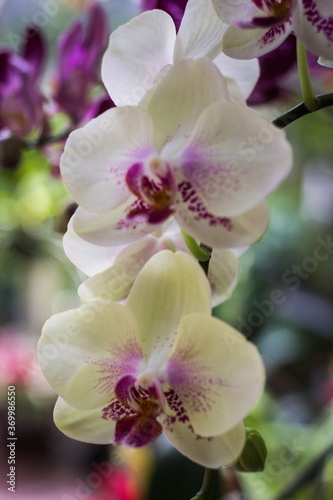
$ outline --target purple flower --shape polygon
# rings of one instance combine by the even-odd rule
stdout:
[[[177,32],[181,22],[188,0],[141,0],[141,5],[143,10],[147,10],[158,9],[162,10],[168,13],[173,19],[176,26]]]
[[[116,106],[115,105],[113,101],[106,92],[102,94],[92,102],[91,101],[90,106],[85,116],[84,117],[84,122],[87,122],[95,118],[103,113],[107,110],[112,108]]]
[[[107,47],[109,35],[109,28],[105,13],[100,5],[96,4],[89,10],[89,17],[86,27],[82,21],[77,21],[60,37],[58,48],[58,56],[59,62],[58,66],[57,89],[54,98],[61,109],[68,113],[74,122],[80,122],[87,112],[91,104],[89,96],[91,88],[100,82],[100,66],[102,56]]]
[[[0,130],[9,130],[14,136],[23,137],[31,132],[32,130],[41,125],[43,118],[43,97],[40,91],[39,86],[40,79],[44,65],[46,48],[44,39],[40,31],[33,27],[28,27],[22,37],[23,41],[18,54],[7,48],[0,49]]]

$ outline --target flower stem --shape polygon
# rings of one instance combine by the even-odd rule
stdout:
[[[192,254],[198,261],[203,262],[209,261],[211,257],[211,249],[208,247],[204,245],[198,245],[194,238],[189,235],[184,231],[182,229],[182,235],[187,246],[188,247]]]
[[[302,93],[304,101],[304,104],[308,110],[312,112],[317,110],[318,103],[313,91],[311,81],[308,64],[307,54],[306,49],[297,38],[297,57],[298,67],[300,79]]]
[[[280,128],[283,128],[292,123],[298,119],[303,117],[312,112],[306,107],[305,102],[303,102],[283,114],[272,121],[273,124]],[[321,94],[323,95],[316,96],[317,103],[317,107],[315,111],[319,111],[320,110],[328,107],[333,106],[333,93]]]
[[[190,500],[210,500],[211,498],[214,486],[218,471],[217,469],[210,469],[206,468],[205,470],[204,477],[201,489],[200,490],[195,497],[194,497]]]

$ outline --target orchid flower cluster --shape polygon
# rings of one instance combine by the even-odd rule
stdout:
[[[0,50],[1,71],[0,76],[0,155],[1,165],[5,168],[15,168],[20,162],[22,149],[32,147],[45,147],[43,151],[52,163],[52,151],[48,151],[48,144],[55,142],[51,133],[53,113],[64,113],[69,123],[69,129],[90,119],[114,105],[104,89],[100,92],[96,98],[92,99],[91,94],[100,81],[100,67],[102,56],[107,46],[109,31],[108,23],[103,10],[99,4],[94,4],[90,10],[88,22],[76,21],[59,37],[57,49],[57,66],[52,77],[51,92],[45,92],[42,85],[48,53],[46,37],[38,26],[28,26],[22,34],[20,46],[18,52],[6,47]],[[58,139],[62,142],[67,138],[68,132]]]
[[[259,79],[259,64],[256,58],[278,47],[292,33],[309,49],[328,63],[333,59],[333,6],[320,0],[190,0],[186,2],[142,2],[142,13],[114,31],[106,43],[108,28],[99,6],[93,6],[91,26],[85,34],[82,23],[77,23],[59,41],[62,64],[54,90],[53,103],[70,117],[72,127],[80,127],[69,134],[60,162],[61,178],[78,206],[69,223],[62,245],[68,258],[89,278],[78,289],[82,306],[50,317],[44,326],[38,349],[40,366],[47,380],[59,395],[54,414],[55,423],[67,436],[84,442],[142,447],[151,443],[163,432],[176,449],[195,462],[212,469],[235,463],[246,443],[245,418],[261,396],[265,380],[264,364],[256,347],[228,324],[212,316],[211,308],[227,299],[237,283],[239,271],[238,256],[264,235],[270,221],[265,199],[284,181],[292,166],[292,149],[283,131],[246,105]],[[43,95],[37,90],[45,51],[40,34],[31,32],[19,54],[1,52],[5,67],[1,75],[1,132],[21,140],[36,127],[41,127],[40,144],[47,143],[48,120],[43,110]],[[109,96],[102,93],[92,105],[89,92],[99,81],[100,62],[102,81]]]

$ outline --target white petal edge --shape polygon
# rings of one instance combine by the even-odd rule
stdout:
[[[54,409],[54,421],[59,430],[67,436],[71,438],[82,442],[102,445],[103,444],[110,444],[114,442],[115,426],[115,422],[101,418],[103,407],[101,407],[91,410],[80,410],[69,405],[61,398],[59,396]]]
[[[110,96],[117,106],[132,105],[137,105],[149,88],[153,85],[155,77],[164,66],[172,63],[176,32],[172,18],[165,12],[157,10],[141,13],[126,24],[121,26],[111,34],[109,45],[102,62],[102,79]]]
[[[213,6],[217,14],[221,20],[228,24],[234,24],[242,22],[251,21],[254,16],[259,12],[262,12],[251,1],[247,0],[212,0]]]
[[[212,256],[209,263],[209,268],[208,277],[212,291],[212,306],[214,307],[228,299],[231,295],[238,281],[240,269],[239,261],[235,254],[231,250],[217,249],[213,249]]]
[[[106,305],[100,302],[95,301],[76,309],[57,314],[48,319],[42,330],[42,335],[38,344],[38,354],[40,367],[46,379],[57,393],[69,404],[81,409],[94,409],[108,402],[120,377],[135,371],[142,358],[142,354],[137,339],[137,328],[131,312],[122,305],[114,302]]]
[[[220,434],[228,431],[245,418],[259,398],[263,390],[265,379],[265,371],[263,362],[257,348],[242,335],[226,323],[213,317],[195,313],[191,313],[181,319],[173,349],[167,361],[167,373],[166,378],[170,386],[174,390],[186,411],[195,432],[203,436],[210,436]]]
[[[73,229],[73,218],[71,218],[66,232],[63,238],[63,246],[65,253],[68,258],[77,268],[88,276],[92,276],[101,272],[108,268],[113,264],[116,257],[124,247],[123,245],[113,247],[107,246],[96,245],[87,241],[79,236]]]
[[[258,59],[240,60],[229,57],[226,54],[222,53],[212,61],[218,67],[222,75],[226,78],[231,78],[235,80],[240,88],[245,100],[249,97],[253,90],[258,80],[260,71]]]
[[[146,158],[155,151],[153,140],[153,131],[151,119],[143,108],[130,106],[121,108],[112,108],[88,123],[83,127],[71,133],[66,143],[65,149],[60,161],[61,174],[65,184],[77,203],[86,210],[97,213],[112,210],[130,198],[131,194],[126,184],[125,179],[127,169],[133,164]]]
[[[194,433],[186,422],[173,424],[172,428],[163,427],[164,432],[166,436],[178,451],[193,461],[207,468],[215,469],[225,465],[231,465],[238,457],[244,447],[246,436],[244,423],[240,423],[225,434],[213,436],[212,438],[204,438]]]
[[[189,57],[193,58],[205,56],[213,60],[221,51],[221,45],[222,37],[228,25],[222,22],[217,15],[211,1],[203,0],[189,0],[186,6],[183,18],[176,39],[174,54],[174,63],[183,58]]]
[[[156,252],[158,248],[158,241],[154,238],[150,236],[146,236],[126,246],[117,256],[112,266],[102,272],[91,277],[79,286],[78,293],[83,303],[92,300],[96,300],[101,301],[105,304],[112,301],[125,299],[129,293],[134,282],[138,274],[144,265]]]
[[[197,240],[206,244],[214,248],[230,248],[234,249],[242,247],[246,247],[260,240],[267,229],[269,221],[269,214],[266,202],[261,202],[249,211],[239,216],[228,219],[223,218],[221,223],[219,218],[214,216],[210,219],[204,218],[197,220],[193,216],[186,208],[179,210],[176,215],[176,219],[181,227],[189,234]],[[223,224],[223,219],[229,222]],[[209,223],[212,219],[213,224]]]

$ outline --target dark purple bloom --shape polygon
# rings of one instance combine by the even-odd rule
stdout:
[[[42,124],[43,116],[43,97],[39,89],[39,85],[45,59],[45,44],[44,39],[40,31],[32,27],[28,27],[24,33],[22,39],[22,44],[18,54],[7,48],[0,50],[0,130],[8,130],[14,135],[18,137],[23,137]]]
[[[114,102],[113,101],[106,92],[105,92],[92,102],[85,116],[84,117],[84,122],[88,122],[94,118],[95,118],[106,111],[106,110],[110,109],[115,106]]]
[[[54,97],[60,108],[69,114],[73,121],[77,123],[82,120],[91,105],[89,95],[91,90],[100,80],[100,65],[103,54],[107,47],[109,35],[109,28],[106,14],[100,5],[96,4],[90,9],[87,26],[81,21],[77,21],[61,36],[58,47],[58,56],[59,60],[57,82],[56,81],[57,90]]]
[[[264,55],[259,58],[260,70],[260,77],[252,93],[246,102],[251,105],[268,102],[281,96],[284,92],[281,83],[286,76],[297,65],[296,46],[296,39],[293,35],[289,35],[289,37],[276,49]]]
[[[174,20],[177,31],[178,31],[188,0],[141,0],[141,6],[143,10],[147,10],[158,9],[162,10],[168,13]]]

